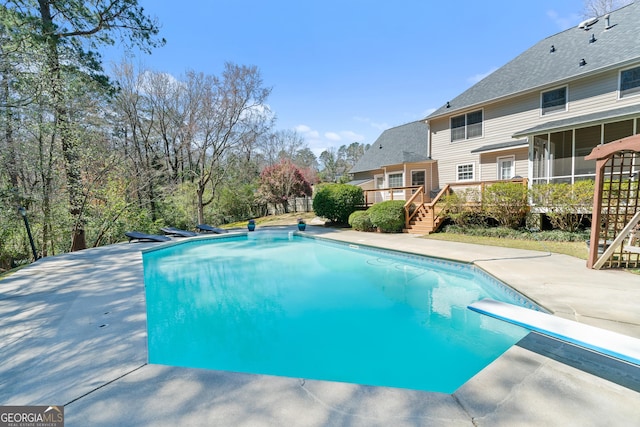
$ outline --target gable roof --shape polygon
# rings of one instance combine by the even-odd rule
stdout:
[[[423,121],[417,121],[406,124],[385,130],[376,140],[352,168],[348,173],[354,173],[374,170],[382,168],[384,166],[429,160],[427,155],[428,151],[428,125]]]
[[[449,102],[449,108],[445,104],[427,117],[429,119],[450,114],[454,112],[530,91],[560,85],[577,78],[605,71],[615,67],[621,67],[640,60],[640,32],[637,27],[640,20],[640,2],[636,2],[609,13],[609,28],[605,18],[601,17],[587,30],[574,27],[544,39]],[[582,58],[587,64],[580,65]],[[595,41],[589,42],[593,36]]]

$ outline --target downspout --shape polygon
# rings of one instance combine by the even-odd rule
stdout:
[[[532,187],[533,179],[534,156],[534,149],[533,136],[529,136],[527,137],[528,143],[528,168],[527,173],[529,185],[529,189],[530,188]]]
[[[431,146],[431,133],[429,120],[425,120],[425,122],[427,126],[427,157],[430,161],[432,159],[431,157],[432,153]]]
[[[429,165],[429,187],[428,189],[425,182],[424,194],[428,196],[427,201],[431,201],[430,197],[431,191],[433,188],[433,161]],[[425,123],[427,126],[427,159],[432,160],[431,134],[430,123],[428,119],[425,119]]]

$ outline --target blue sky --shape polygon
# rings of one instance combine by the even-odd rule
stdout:
[[[265,85],[273,88],[268,103],[277,116],[277,129],[296,129],[316,155],[328,148],[358,142],[371,144],[385,129],[420,119],[539,41],[579,23],[582,19],[583,0],[496,0],[474,1],[397,0],[393,1],[335,0],[214,0],[189,0],[175,1],[139,0],[145,12],[157,18],[168,44],[149,55],[138,55],[133,62],[155,71],[167,72],[179,78],[188,70],[219,75],[225,62],[258,66]],[[120,58],[115,53],[104,56],[108,61]]]

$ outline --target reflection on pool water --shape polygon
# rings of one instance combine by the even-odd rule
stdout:
[[[274,234],[266,232],[212,239],[200,239],[145,252],[143,256],[147,300],[149,363],[347,382],[451,393],[523,337],[528,331],[467,310],[469,303],[485,298],[529,306],[530,302],[489,275],[469,265],[383,250],[361,247],[289,234]]]

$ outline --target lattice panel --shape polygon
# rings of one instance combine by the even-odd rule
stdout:
[[[639,182],[640,178],[640,153],[633,151],[620,151],[613,155],[606,163],[604,170],[604,183],[602,193],[602,203],[599,240],[605,248],[614,240],[636,212],[640,210]],[[640,268],[640,254],[625,251],[622,244],[604,264],[603,268]]]

